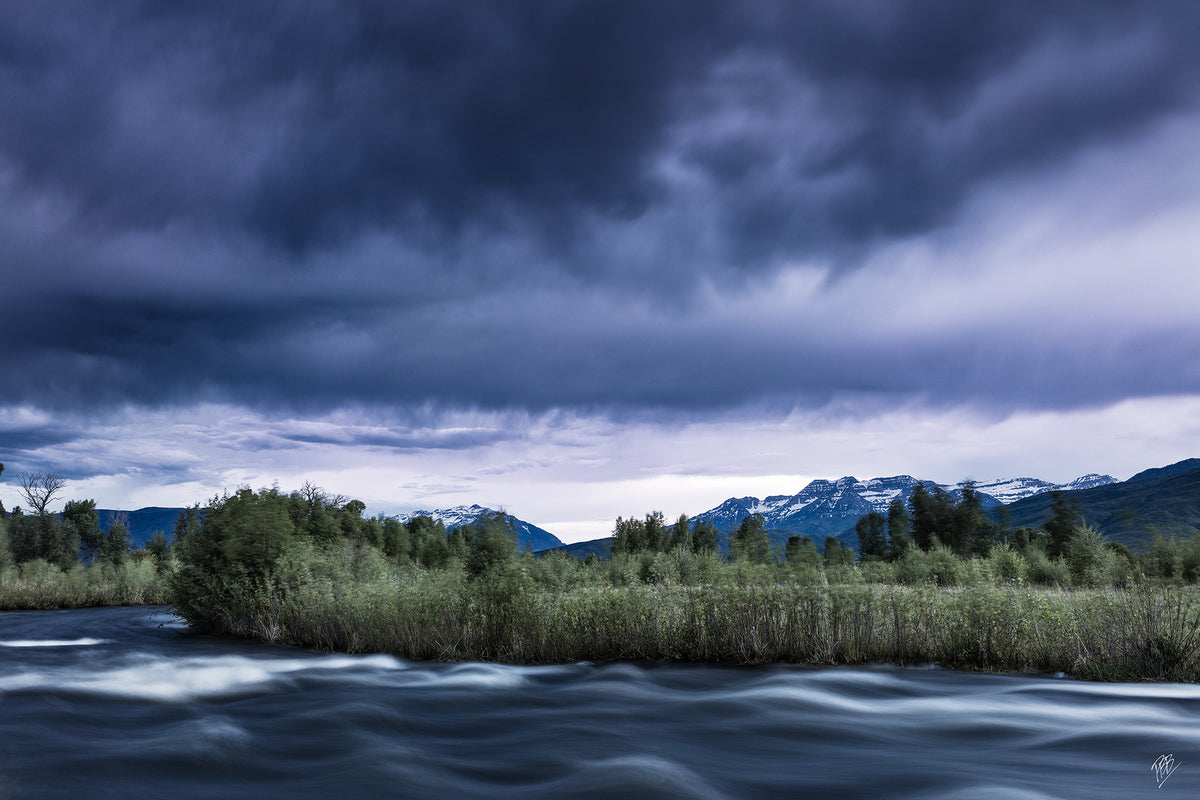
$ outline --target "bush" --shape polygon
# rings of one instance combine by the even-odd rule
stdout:
[[[988,557],[991,571],[997,581],[1003,583],[1012,583],[1021,584],[1026,578],[1027,566],[1024,556],[1007,545],[998,545],[992,549]]]
[[[1030,583],[1045,586],[1067,586],[1070,582],[1070,572],[1066,563],[1061,559],[1051,559],[1039,549],[1032,548],[1025,552],[1027,577]]]
[[[0,569],[0,609],[32,609],[73,608],[106,605],[166,604],[169,600],[165,578],[148,562],[129,562],[119,565],[95,565],[89,568],[77,563],[66,571],[41,558],[18,565]]]
[[[900,560],[896,562],[896,577],[901,583],[908,584],[929,583],[940,586],[956,585],[963,582],[964,574],[964,564],[950,549],[940,546],[928,551],[909,549]]]

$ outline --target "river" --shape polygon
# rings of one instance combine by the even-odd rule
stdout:
[[[1200,797],[1200,686],[1175,684],[1089,684],[1061,678],[978,675],[931,669],[884,667],[814,669],[791,666],[748,668],[661,664],[579,664],[545,667],[405,662],[385,655],[346,657],[193,634],[164,608],[106,608],[85,610],[0,613],[0,798],[293,798],[297,797],[532,798],[1063,798]]]

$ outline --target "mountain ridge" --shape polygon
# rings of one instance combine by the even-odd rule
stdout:
[[[752,496],[728,499],[714,508],[696,515],[693,519],[699,521],[710,520],[723,532],[734,528],[753,512],[762,514],[769,530],[790,531],[816,537],[839,534],[856,522],[858,518],[872,511],[886,514],[889,504],[896,498],[906,501],[919,482],[930,489],[939,488],[954,496],[960,496],[968,481],[951,485],[918,478],[905,474],[860,481],[851,475],[834,480],[815,479],[794,495],[774,495],[761,500]],[[1039,479],[1024,477],[992,480],[987,482],[971,482],[984,508],[992,508],[1055,490],[1078,490],[1117,483],[1111,476],[1092,473],[1075,479],[1067,484],[1056,484]]]
[[[1168,466],[1143,471],[1123,482],[1064,493],[1077,504],[1084,522],[1094,527],[1112,541],[1135,547],[1146,545],[1156,535],[1182,535],[1200,528],[1200,459],[1188,459]],[[1038,527],[1050,517],[1052,498],[1048,495],[1036,495],[1006,506],[1003,513],[1009,525]]]
[[[460,526],[475,524],[488,514],[503,513],[514,521],[520,547],[534,552],[561,547],[565,544],[555,535],[533,524],[503,512],[475,504],[430,511],[420,510],[395,517],[401,522],[406,523],[417,517],[426,516],[441,522],[449,533]]]
[[[832,479],[815,479],[794,495],[774,495],[761,499],[751,496],[729,498],[713,508],[692,517],[693,522],[709,520],[717,527],[723,549],[731,531],[753,513],[762,513],[771,541],[781,546],[792,535],[806,535],[821,543],[826,536],[834,536],[848,544],[854,544],[853,528],[858,518],[872,511],[886,513],[890,503],[898,497],[906,502],[918,482],[930,489],[937,488],[959,497],[968,480],[949,485],[904,474],[860,480],[852,476]],[[1078,491],[1118,483],[1113,476],[1089,473],[1062,485],[1031,477],[999,478],[984,482],[971,481],[984,508],[993,509],[1037,495],[1048,495],[1053,491]],[[559,550],[581,556],[591,553],[602,554],[611,537],[565,545]]]

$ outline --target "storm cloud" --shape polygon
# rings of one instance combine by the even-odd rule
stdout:
[[[1190,2],[708,2],[481,2],[5,4],[0,14],[0,268],[3,281],[1,408],[63,420],[59,431],[25,422],[5,424],[0,456],[20,462],[103,416],[224,404],[277,420],[373,409],[391,421],[360,429],[279,433],[272,441],[408,449],[478,447],[520,434],[492,430],[440,433],[427,415],[572,413],[671,423],[834,408],[848,399],[876,407],[968,408],[984,414],[1095,408],[1133,398],[1192,396],[1200,390],[1196,212],[1200,211],[1200,7]]]

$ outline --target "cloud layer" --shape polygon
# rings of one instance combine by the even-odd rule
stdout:
[[[659,2],[588,3],[104,4],[9,5],[0,18],[0,271],[3,281],[0,459],[35,467],[33,455],[133,413],[181,415],[201,406],[245,409],[258,420],[368,418],[368,427],[290,433],[305,444],[434,449],[520,440],[512,421],[569,413],[599,420],[676,425],[854,409],[965,409],[984,418],[1109,406],[1131,398],[1186,397],[1200,392],[1200,273],[1194,221],[1200,212],[1200,8],[1190,2],[1107,3]],[[507,420],[487,433],[455,431],[454,416],[476,412]]]

